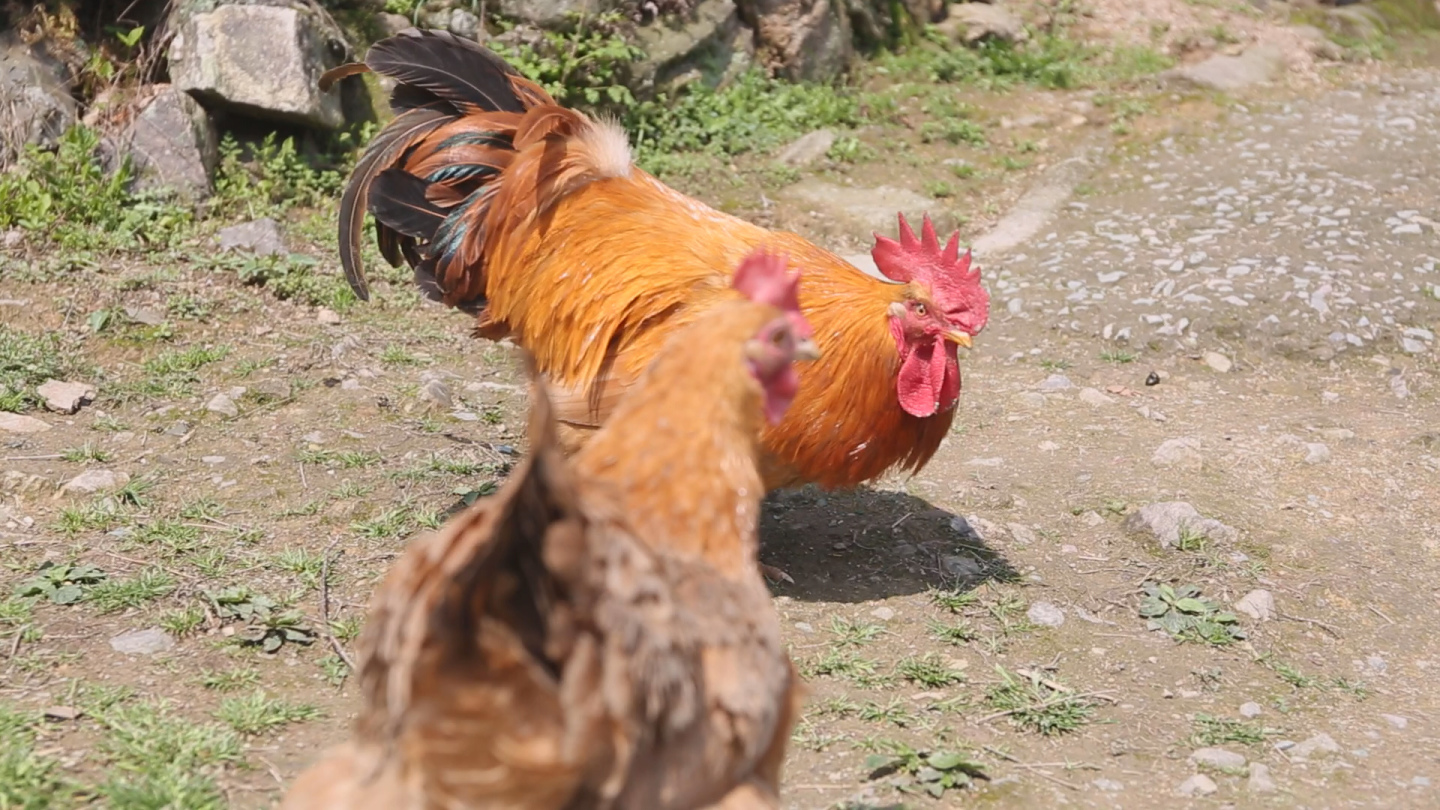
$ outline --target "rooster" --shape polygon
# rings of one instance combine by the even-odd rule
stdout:
[[[363,704],[352,738],[297,778],[281,810],[412,810],[466,807],[500,810],[583,808],[662,810],[777,808],[780,768],[802,698],[798,677],[781,641],[779,620],[755,566],[761,497],[759,430],[782,415],[798,389],[799,313],[771,305],[794,298],[794,282],[777,256],[756,254],[736,272],[737,286],[756,299],[719,303],[671,338],[603,429],[569,460],[560,453],[545,384],[532,373],[531,452],[501,490],[409,547],[377,590],[359,647]]]
[[[412,29],[374,44],[363,63],[340,66],[322,77],[322,88],[345,76],[371,70],[397,81],[390,103],[396,114],[358,162],[341,199],[339,238],[343,268],[358,298],[369,300],[359,253],[366,208],[375,215],[379,249],[391,266],[408,263],[424,296],[478,315],[477,336],[498,340],[509,337],[532,354],[548,382],[565,447],[577,448],[604,423],[671,335],[730,298],[728,269],[759,245],[787,254],[805,273],[800,303],[823,357],[804,369],[801,394],[782,422],[765,429],[762,467],[767,490],[814,483],[826,488],[851,488],[895,469],[917,473],[931,459],[952,424],[961,384],[957,347],[967,347],[988,321],[989,297],[956,232],[942,245],[927,215],[918,237],[901,214],[898,241],[877,235],[872,258],[888,282],[872,277],[794,233],[771,231],[718,211],[676,192],[633,164],[626,136],[618,126],[557,105],[546,92],[481,45],[440,32]]]

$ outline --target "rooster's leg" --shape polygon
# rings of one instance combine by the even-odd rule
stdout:
[[[794,585],[795,581],[790,575],[780,568],[762,563],[758,564],[762,574],[769,582],[777,584],[783,581]]]

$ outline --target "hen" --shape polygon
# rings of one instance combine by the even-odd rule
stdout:
[[[931,458],[952,424],[961,383],[957,351],[987,324],[989,298],[955,234],[942,246],[927,216],[918,238],[901,215],[899,241],[877,236],[872,256],[888,282],[870,276],[794,233],[769,231],[683,196],[633,165],[624,131],[557,105],[549,95],[481,45],[440,32],[411,29],[374,44],[363,63],[342,66],[325,75],[321,86],[369,69],[398,81],[390,99],[397,116],[377,137],[355,168],[342,198],[339,230],[342,264],[358,297],[369,298],[358,253],[366,208],[376,216],[379,249],[392,266],[407,261],[425,295],[479,315],[478,336],[513,340],[533,354],[549,385],[564,444],[573,449],[600,427],[662,346],[687,325],[728,299],[729,269],[758,245],[785,252],[806,274],[800,305],[813,327],[822,358],[802,371],[803,389],[784,421],[765,429],[763,472],[769,490],[812,482],[828,488],[855,486],[895,468],[918,472]]]
[[[359,676],[364,702],[351,739],[300,776],[282,804],[282,810],[417,810],[421,808],[631,808],[638,810],[777,808],[780,767],[801,699],[801,686],[781,641],[778,618],[756,567],[757,528],[762,491],[757,435],[767,419],[778,419],[796,392],[797,312],[771,305],[793,299],[795,279],[777,256],[755,255],[736,272],[737,285],[755,299],[720,303],[670,340],[604,429],[568,461],[560,451],[544,383],[534,379],[530,454],[498,494],[476,504],[406,550],[376,593],[360,646]]]

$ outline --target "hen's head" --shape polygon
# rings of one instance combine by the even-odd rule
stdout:
[[[989,294],[981,284],[978,268],[972,268],[970,251],[960,256],[958,230],[942,248],[928,214],[924,219],[921,234],[918,238],[902,214],[899,218],[899,241],[876,234],[872,256],[879,271],[890,280],[904,285],[904,293],[889,308],[890,328],[902,358],[896,386],[902,408],[913,416],[926,417],[953,407],[959,395],[960,381],[956,346],[968,346],[988,321]]]
[[[819,353],[813,339],[813,329],[800,311],[798,300],[799,272],[787,273],[785,257],[758,249],[744,260],[735,273],[733,286],[753,302],[772,306],[781,311],[780,316],[768,321],[745,343],[744,354],[749,370],[762,389],[765,415],[770,424],[778,423],[798,392],[799,380],[793,362],[818,359]]]

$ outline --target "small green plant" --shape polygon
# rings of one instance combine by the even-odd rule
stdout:
[[[261,690],[244,697],[228,698],[222,701],[215,713],[216,718],[241,734],[252,736],[287,725],[318,718],[324,715],[317,707],[301,704],[294,704],[282,699],[269,697]]]
[[[76,354],[62,344],[62,337],[56,332],[30,333],[0,323],[0,411],[23,412],[39,405],[40,400],[33,390],[48,379],[62,379],[76,369],[71,364]]]
[[[34,729],[39,723],[40,717],[0,706],[0,738],[6,742],[0,746],[0,808],[19,810],[42,810],[54,806],[68,806],[69,802],[64,796],[69,787],[58,762],[36,751]]]
[[[1119,350],[1105,350],[1100,353],[1100,360],[1114,364],[1126,364],[1134,362],[1137,358],[1136,354],[1127,351]]]
[[[293,137],[279,141],[273,132],[247,150],[229,133],[222,139],[219,149],[220,158],[215,181],[215,210],[221,215],[242,215],[252,219],[267,216],[279,216],[294,207],[318,206],[336,197],[343,186],[344,176],[337,170],[317,168],[300,154]]]
[[[176,637],[183,637],[192,634],[204,624],[206,617],[204,611],[192,604],[185,607],[168,611],[160,616],[160,626],[167,632]]]
[[[963,591],[948,589],[938,589],[932,588],[928,595],[933,603],[953,613],[958,613],[977,604],[980,599],[974,591]]]
[[[83,564],[58,564],[46,561],[37,571],[37,575],[21,584],[16,593],[20,598],[43,598],[57,605],[75,604],[83,600],[89,587],[105,581],[107,574],[95,566]]]
[[[624,16],[618,12],[607,12],[596,15],[571,14],[566,24],[558,30],[544,32],[540,41],[501,48],[500,53],[522,74],[541,85],[564,107],[581,106],[604,109],[625,109],[633,107],[637,101],[627,85],[630,66],[645,57],[645,51],[627,41],[623,33]]]
[[[205,593],[217,615],[223,620],[236,621],[245,625],[237,635],[242,643],[257,646],[267,653],[276,653],[286,642],[307,645],[314,642],[314,633],[305,625],[303,616],[297,611],[281,609],[276,601],[240,586]]]
[[[858,163],[873,159],[875,151],[856,137],[848,135],[838,137],[827,151],[827,157],[832,160],[843,163]]]
[[[1147,620],[1147,627],[1152,630],[1162,630],[1178,641],[1194,641],[1220,646],[1243,640],[1246,635],[1235,614],[1222,610],[1215,601],[1200,596],[1200,587],[1192,584],[1178,587],[1154,582],[1146,584],[1139,614]]]
[[[219,672],[206,670],[202,672],[200,683],[204,688],[218,692],[232,692],[248,686],[258,685],[261,677],[259,670],[248,667]]]
[[[1196,746],[1214,746],[1227,744],[1250,745],[1260,744],[1268,734],[1275,733],[1254,723],[1202,713],[1197,713],[1192,719],[1193,730],[1189,742]]]
[[[87,602],[91,604],[101,613],[110,613],[141,606],[167,595],[175,589],[177,584],[173,576],[159,568],[147,568],[128,579],[109,579],[92,587],[87,596]]]
[[[104,806],[119,808],[221,808],[227,804],[215,780],[217,768],[242,760],[243,741],[232,729],[213,723],[198,723],[177,713],[172,705],[161,701],[136,703],[122,702],[89,712],[101,725],[102,735],[97,745],[98,752],[111,766],[110,776],[94,789]]]
[[[918,751],[902,743],[890,743],[883,746],[888,751],[867,756],[865,764],[869,780],[889,779],[896,789],[906,793],[923,793],[935,798],[942,798],[948,790],[972,787],[975,779],[988,779],[981,764],[964,754],[938,751]]]
[[[302,254],[289,254],[284,256],[272,255],[228,259],[215,262],[216,266],[233,268],[239,281],[243,284],[266,288],[279,300],[291,300],[310,306],[325,306],[338,311],[344,311],[352,307],[356,300],[348,285],[337,275],[318,273],[318,259]]]
[[[880,625],[872,623],[847,619],[838,616],[832,618],[830,629],[836,638],[832,643],[836,648],[853,647],[862,647],[875,640],[884,631]]]
[[[952,184],[943,180],[929,180],[924,183],[923,188],[924,192],[929,196],[938,199],[947,199],[955,196],[956,190]]]
[[[963,673],[946,662],[937,653],[928,653],[920,656],[909,656],[899,662],[896,668],[899,675],[907,680],[928,688],[939,688],[963,682],[965,678]]]
[[[988,141],[982,126],[973,121],[961,118],[945,118],[947,119],[927,121],[921,125],[920,136],[923,143],[931,143],[942,142],[956,145],[960,144],[983,145]]]
[[[1048,678],[1041,677],[1038,672],[1024,674],[1012,673],[997,665],[996,670],[1001,680],[987,692],[986,699],[991,706],[1017,726],[1049,736],[1074,731],[1089,722],[1094,713],[1094,703],[1087,697],[1079,695]]]
[[[103,463],[109,461],[110,453],[99,448],[89,441],[78,447],[70,448],[61,451],[61,458],[67,462],[78,463],[90,462]]]
[[[929,627],[931,634],[936,639],[957,645],[962,645],[971,641],[978,637],[978,634],[968,621],[961,621],[950,623],[935,621],[930,622]]]

